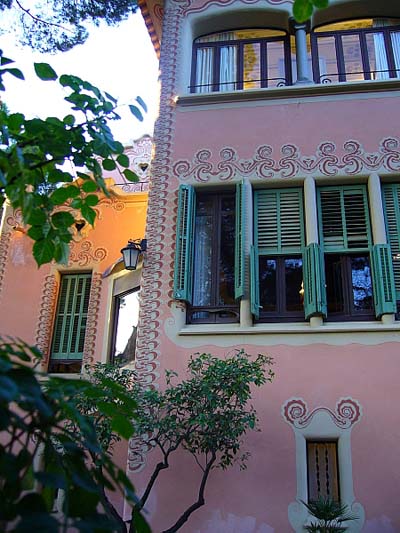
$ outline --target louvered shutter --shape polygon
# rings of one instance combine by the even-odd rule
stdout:
[[[82,358],[84,345],[86,326],[89,304],[91,281],[91,274],[81,274],[79,275],[66,275],[62,277],[61,282],[55,322],[51,355],[51,359],[78,359]]]
[[[374,293],[375,313],[378,318],[384,314],[396,313],[396,295],[391,258],[390,246],[386,244],[378,244],[373,247],[371,254],[372,259],[373,289]]]
[[[259,254],[266,255],[271,255],[297,253],[301,253],[304,245],[303,202],[302,189],[257,190],[255,194],[255,241]]]
[[[252,246],[250,248],[250,295],[251,313],[256,317],[254,318],[259,318],[260,301],[259,294],[259,272],[258,255],[256,247]]]
[[[312,243],[305,248],[303,256],[304,312],[305,310],[305,318],[308,319],[316,315],[321,315],[326,317],[327,311],[327,306],[323,254],[320,246],[316,243]]]
[[[400,300],[400,184],[384,184],[382,190],[383,190],[384,210],[388,243],[390,244],[390,248],[396,294],[396,299]]]
[[[193,187],[189,185],[180,185],[178,193],[178,209],[176,233],[176,246],[175,257],[174,280],[174,299],[191,302],[192,298],[193,274],[192,276],[193,253],[194,238],[193,234],[194,228],[195,204],[195,191]]]
[[[243,297],[244,293],[245,277],[245,190],[244,181],[236,184],[236,197],[235,220],[235,298],[237,299]]]
[[[307,448],[308,492],[308,501],[313,501],[317,500],[321,497],[336,501],[339,501],[339,476],[337,456],[337,442],[315,442],[307,441]]]
[[[363,251],[368,250],[371,244],[371,238],[368,203],[366,187],[363,185],[358,186],[324,187],[318,189],[320,241],[323,244],[324,252],[342,252]]]

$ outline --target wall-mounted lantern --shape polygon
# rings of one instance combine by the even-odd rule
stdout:
[[[125,269],[130,270],[136,270],[139,257],[143,252],[147,250],[147,239],[138,239],[134,240],[129,240],[127,246],[120,250],[123,256],[123,260],[125,265]]]

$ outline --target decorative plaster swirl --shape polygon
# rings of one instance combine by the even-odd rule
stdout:
[[[366,152],[360,142],[355,140],[348,140],[343,144],[344,154],[339,154],[336,146],[333,142],[327,141],[318,145],[315,155],[304,156],[296,145],[292,144],[283,145],[280,151],[283,156],[278,159],[273,158],[273,148],[268,145],[259,146],[251,159],[240,159],[236,149],[229,147],[222,148],[219,153],[219,160],[212,162],[213,154],[210,149],[200,149],[194,156],[191,162],[187,160],[179,160],[173,166],[173,173],[180,181],[187,181],[192,180],[203,183],[213,180],[228,181],[245,177],[262,179],[275,178],[290,178],[307,174],[329,176],[335,176],[339,174],[356,175],[366,171],[395,172],[400,171],[400,142],[398,138],[389,137],[382,139],[376,152],[370,153]]]
[[[336,404],[334,412],[328,408],[324,407],[318,407],[309,412],[306,402],[301,398],[290,398],[282,407],[282,415],[287,422],[297,428],[304,428],[308,426],[316,414],[323,411],[327,412],[331,417],[335,424],[340,428],[349,428],[358,422],[362,415],[362,409],[360,404],[355,399],[350,398],[340,398]]]
[[[151,168],[151,186],[149,194],[149,207],[147,213],[147,239],[153,244],[148,250],[142,276],[142,299],[141,299],[135,367],[139,381],[145,386],[154,388],[159,377],[160,333],[162,328],[161,307],[164,303],[163,295],[168,294],[169,272],[164,276],[164,265],[172,262],[173,248],[173,235],[166,231],[168,227],[173,227],[174,210],[167,208],[169,178],[172,171],[171,155],[174,132],[175,110],[172,97],[175,93],[175,85],[177,65],[179,61],[179,37],[181,20],[173,3],[167,3],[164,19],[163,53],[161,58],[160,69],[163,73],[161,90],[160,111],[155,127],[154,141],[155,150]],[[149,446],[139,437],[131,440],[129,444],[128,461],[128,470],[137,472],[145,466],[145,458]]]
[[[106,249],[101,247],[95,248],[93,251],[93,245],[91,241],[85,240],[78,243],[72,242],[69,260],[69,267],[74,263],[78,263],[78,265],[82,267],[86,266],[90,263],[96,262],[98,263],[102,261],[107,257],[108,253]]]
[[[42,293],[39,309],[39,315],[36,329],[35,342],[43,355],[42,365],[45,370],[47,369],[50,351],[50,345],[52,336],[53,320],[57,301],[58,287],[56,276],[54,275],[49,275],[45,278]]]
[[[9,248],[11,239],[11,232],[5,232],[1,234],[0,241],[0,295],[2,290],[4,280],[7,261],[8,253]]]
[[[88,313],[86,325],[84,348],[83,352],[82,365],[91,364],[94,362],[95,347],[97,334],[97,329],[100,305],[101,295],[102,278],[101,273],[93,273],[91,283]]]

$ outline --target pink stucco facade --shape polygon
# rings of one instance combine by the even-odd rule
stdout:
[[[243,179],[253,190],[300,186],[306,195],[307,243],[316,241],[318,218],[314,220],[305,182],[312,180],[314,193],[320,186],[362,184],[367,187],[374,245],[385,242],[376,212],[374,185],[400,181],[399,105],[400,85],[397,79],[324,84],[310,83],[245,91],[191,93],[191,45],[198,36],[243,27],[279,27],[287,30],[292,3],[269,0],[265,2],[188,0],[167,2],[164,6],[160,67],[162,83],[160,116],[155,131],[155,150],[147,225],[149,248],[144,268],[142,309],[136,366],[144,381],[163,387],[163,372],[167,367],[183,372],[190,353],[206,351],[223,356],[235,348],[244,348],[250,353],[264,352],[274,357],[276,377],[272,383],[255,392],[254,404],[261,420],[261,432],[246,437],[245,449],[252,453],[247,470],[213,471],[206,494],[207,504],[194,514],[181,530],[190,533],[285,533],[302,530],[307,517],[298,499],[307,499],[307,472],[306,443],[310,440],[334,440],[338,446],[341,499],[360,517],[348,530],[381,533],[400,531],[400,516],[397,496],[400,484],[398,448],[400,418],[396,406],[399,391],[397,375],[400,326],[392,312],[367,320],[334,321],[315,317],[300,323],[280,322],[259,323],[250,314],[248,287],[240,305],[240,320],[233,324],[187,324],[188,304],[174,299],[173,286],[178,189],[181,184],[193,185],[197,193],[235,189],[234,185]],[[174,459],[173,466],[156,487],[148,508],[154,531],[161,531],[172,524],[179,511],[195,499],[199,471],[183,455]],[[378,7],[366,2],[333,2],[330,10],[316,16],[310,26],[346,19],[376,17]],[[148,477],[156,453],[142,454],[139,440],[131,442],[128,468],[139,490]],[[397,6],[388,2],[380,16],[399,17]],[[247,229],[253,226],[252,214],[247,214]],[[148,3],[149,12],[160,10]]]

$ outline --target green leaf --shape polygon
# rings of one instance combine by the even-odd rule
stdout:
[[[54,257],[55,261],[60,264],[67,265],[68,263],[70,250],[69,245],[65,242],[58,242],[55,246]]]
[[[295,0],[293,7],[293,14],[295,19],[299,22],[304,22],[309,19],[312,15],[313,11],[313,6],[310,0]]]
[[[33,226],[27,231],[27,235],[32,239],[35,241],[42,239],[44,237],[43,228],[42,226]]]
[[[92,194],[89,194],[85,199],[85,204],[89,206],[94,206],[98,204],[99,200],[99,199],[96,195]]]
[[[126,169],[122,171],[123,174],[128,181],[135,182],[139,182],[139,178],[136,173],[129,169]]]
[[[33,250],[32,250],[34,258],[39,266],[51,262],[54,256],[54,250],[55,246],[52,240],[47,238],[48,239],[43,239],[35,242],[33,246]]]
[[[25,116],[21,113],[15,113],[8,116],[8,125],[11,130],[19,130],[23,123],[25,119]]]
[[[95,221],[96,216],[96,212],[90,207],[87,205],[83,204],[81,208],[81,212],[83,217],[93,226]]]
[[[50,198],[51,201],[56,205],[61,205],[65,203],[70,197],[69,193],[66,187],[60,187],[51,193]]]
[[[61,211],[54,213],[51,218],[53,225],[58,228],[68,227],[72,225],[73,224],[75,220],[71,213],[65,211]]]
[[[126,168],[129,167],[129,157],[125,154],[119,154],[117,157],[117,163]]]
[[[82,190],[87,193],[94,192],[98,189],[97,184],[93,181],[85,181],[82,185]]]
[[[105,159],[102,161],[102,165],[104,169],[108,171],[112,171],[116,168],[116,164],[114,160],[110,159]]]
[[[112,429],[118,433],[122,438],[128,439],[132,436],[134,429],[133,424],[126,417],[122,415],[117,414],[113,416],[111,424]]]
[[[22,71],[16,68],[8,68],[3,70],[5,71],[3,72],[7,72],[9,73],[15,77],[19,79],[24,80],[25,79],[23,74]]]
[[[75,117],[72,115],[70,114],[66,116],[63,119],[64,124],[68,125],[69,126],[73,126],[75,123]]]
[[[34,67],[36,75],[42,80],[45,81],[51,80],[55,80],[59,77],[58,76],[54,70],[49,64],[45,63],[34,63]]]
[[[129,105],[129,108],[131,112],[139,121],[143,121],[143,116],[141,112],[138,107],[133,105]]]
[[[139,95],[138,97],[137,95],[136,100],[146,113],[147,113],[148,109],[147,110],[147,106],[143,100]]]
[[[329,3],[329,0],[311,0],[315,7],[319,9],[323,9],[328,7]]]
[[[47,218],[45,212],[38,208],[32,210],[27,220],[27,223],[31,225],[36,226],[42,225],[46,222]]]

